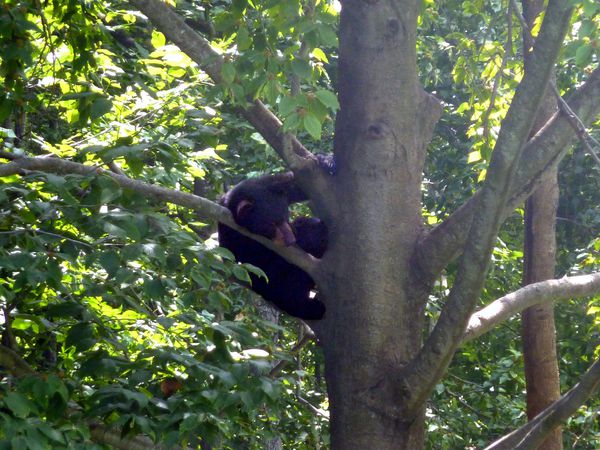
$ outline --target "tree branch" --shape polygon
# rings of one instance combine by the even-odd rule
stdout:
[[[296,343],[288,353],[290,355],[296,355],[310,342],[316,339],[314,332],[307,326],[305,327],[309,330],[303,336],[300,341]],[[269,377],[274,377],[278,376],[285,367],[289,364],[289,360],[280,360],[271,370],[269,373]]]
[[[238,107],[238,112],[242,114],[277,152],[294,173],[298,176],[299,184],[312,199],[324,198],[330,193],[328,176],[320,170],[316,157],[301,144],[295,136],[291,136],[291,151],[287,151],[282,130],[282,122],[259,100],[255,100],[247,107]],[[132,0],[131,2],[170,40],[176,45],[205,71],[214,82],[218,84],[222,83],[221,68],[225,61],[224,57],[211,47],[210,42],[185,23],[183,19],[166,3],[159,0]]]
[[[473,314],[469,320],[467,327],[462,339],[462,344],[470,341],[489,331],[501,322],[518,313],[536,304],[593,295],[600,293],[600,272],[592,274],[575,276],[539,282],[528,285],[500,298]]]
[[[212,48],[211,43],[185,23],[185,22],[168,4],[158,0],[132,0],[131,2],[170,40],[194,61],[217,84],[222,83],[221,68],[226,61],[222,55]],[[277,151],[280,146],[276,140],[281,123],[261,102],[257,101],[250,109],[239,109],[252,124],[257,121],[256,128]],[[302,155],[309,153],[298,141],[296,150]]]
[[[567,29],[573,8],[558,0],[550,0],[546,12],[534,53],[531,58],[531,71],[527,72],[519,85],[501,128],[484,184],[477,202],[463,256],[460,263],[455,283],[439,319],[420,352],[401,374],[401,378],[407,398],[406,407],[409,413],[416,413],[445,372],[461,339],[470,316],[483,287],[491,253],[500,227],[509,198],[510,188],[514,180],[522,150],[530,132],[537,108],[542,98]]]
[[[263,237],[252,233],[235,223],[229,210],[222,206],[207,199],[191,194],[173,190],[139,181],[95,166],[91,166],[51,157],[18,157],[10,162],[0,165],[0,177],[19,174],[25,171],[36,171],[63,174],[75,174],[87,176],[94,175],[109,177],[122,187],[140,193],[150,200],[170,203],[192,209],[204,217],[216,220],[257,241],[278,254],[288,261],[296,265],[314,277],[316,276],[319,260],[297,247],[282,247]]]
[[[534,191],[541,181],[541,177],[547,169],[558,163],[576,137],[574,130],[563,113],[558,112],[548,122],[525,146],[514,181],[510,188],[510,197],[502,216],[506,217]],[[425,235],[417,247],[413,261],[417,272],[416,276],[425,284],[430,284],[448,264],[460,254],[469,236],[470,227],[480,192],[478,192],[442,223]],[[568,100],[569,106],[585,124],[591,123],[600,111],[600,67],[593,71],[586,83],[579,88]]]
[[[587,132],[585,126],[561,96],[553,79],[550,85],[551,91],[557,101],[559,107],[575,131],[581,143],[599,166],[600,164],[600,159],[591,146],[589,142],[592,142],[598,146],[598,142]],[[510,4],[512,5],[515,14],[518,18],[521,24],[525,42],[528,48],[533,47],[535,41],[532,35],[528,22],[518,8],[515,0],[510,0]]]
[[[552,430],[562,423],[571,415],[600,388],[600,359],[598,359],[581,378],[580,382],[559,399],[543,411],[531,421],[518,429],[491,444],[484,450],[536,450]]]
[[[13,350],[4,345],[0,345],[0,365],[13,375],[17,377],[36,374],[29,364],[23,359]]]

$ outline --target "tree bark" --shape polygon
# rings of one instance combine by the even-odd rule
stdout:
[[[339,210],[329,227],[331,238],[328,251],[320,264],[325,276],[318,280],[320,294],[325,296],[327,310],[323,337],[319,336],[323,346],[331,417],[331,449],[349,450],[375,447],[380,450],[423,449],[424,435],[424,415],[422,409],[415,417],[404,417],[395,411],[400,402],[391,390],[385,390],[383,381],[394,377],[396,372],[412,358],[420,347],[424,305],[427,297],[412,298],[409,283],[410,256],[422,229],[420,184],[426,146],[439,113],[439,107],[422,91],[416,75],[416,23],[419,2],[349,0],[343,3],[340,19],[339,96],[341,108],[336,118],[335,151],[337,166],[335,192]]]
[[[551,302],[529,308],[522,313],[522,329],[524,364],[527,395],[527,414],[530,421],[552,403],[560,398],[560,384],[556,346],[556,333],[554,317],[554,307]],[[555,228],[558,193],[557,170],[555,166],[545,178],[543,182],[526,202],[525,211],[524,267],[523,285],[554,278],[556,255]],[[524,39],[525,71],[530,67],[530,53],[527,48],[527,35],[532,28],[535,20],[545,7],[542,0],[523,0],[523,14],[530,30],[523,30]],[[550,119],[557,109],[557,104],[549,87],[538,111],[532,134],[536,132]],[[547,450],[563,450],[561,428],[556,428],[545,441],[541,447]]]
[[[527,415],[530,420],[560,397],[560,384],[557,358],[554,316],[554,305],[550,303],[529,308],[523,312],[522,321],[523,348],[527,393]],[[555,233],[556,203],[559,195],[555,170],[550,177],[536,191],[527,202],[525,212],[525,261],[524,285],[553,278],[555,263]],[[562,432],[557,428],[541,447],[548,450],[562,450]]]

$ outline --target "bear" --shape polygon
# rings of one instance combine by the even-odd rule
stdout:
[[[306,196],[296,184],[292,172],[247,179],[238,184],[223,197],[221,204],[230,210],[236,223],[254,233],[265,237],[280,245],[287,246],[295,244],[308,253],[318,258],[322,257],[327,247],[327,227],[320,219],[313,217],[300,217],[289,223],[289,204],[307,200]],[[311,291],[316,287],[313,279],[304,271],[261,244],[219,222],[218,227],[219,244],[232,252],[238,262],[251,264],[261,269],[266,274],[267,280],[250,272],[251,289],[281,310],[295,317],[305,320],[321,320],[325,313],[325,305],[316,297],[311,299]]]

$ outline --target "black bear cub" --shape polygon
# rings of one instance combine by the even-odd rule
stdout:
[[[292,172],[244,180],[227,193],[221,203],[230,210],[236,223],[281,245],[290,245],[295,243],[305,251],[319,258],[324,254],[327,244],[327,228],[319,218],[301,217],[289,224],[289,204],[306,200],[306,195],[295,185]],[[322,318],[325,312],[325,305],[317,299],[310,299],[310,291],[315,287],[315,283],[307,273],[259,243],[224,225],[219,222],[218,231],[220,245],[230,250],[239,262],[252,264],[265,272],[268,280],[250,273],[252,289],[262,297],[290,315],[306,320],[317,320]]]

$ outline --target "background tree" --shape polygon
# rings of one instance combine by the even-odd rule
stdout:
[[[527,390],[527,416],[531,420],[560,397],[560,382],[556,346],[556,334],[553,303],[534,306],[525,310],[522,315],[523,350],[525,375]],[[558,201],[558,190],[557,169],[553,168],[544,177],[543,181],[527,200],[525,204],[524,227],[524,260],[523,283],[528,284],[554,278],[556,254],[555,226]],[[528,71],[528,65],[534,40],[530,30],[534,27],[536,19],[544,9],[544,2],[526,1],[523,4],[523,41],[524,69]],[[548,86],[537,112],[537,116],[531,134],[535,134],[557,111],[557,103],[552,87]],[[563,448],[561,430],[557,428],[542,444],[543,448],[559,450]],[[555,84],[555,76],[551,75],[551,84]]]
[[[540,282],[517,291],[523,232],[521,214],[511,215],[559,163],[577,136],[589,151],[594,143],[583,127],[593,124],[600,108],[600,74],[597,54],[599,7],[596,3],[551,1],[531,31],[537,40],[524,68],[514,4],[441,1],[437,3],[345,0],[342,6],[325,2],[178,2],[176,9],[156,0],[124,2],[7,2],[0,22],[3,139],[0,289],[4,317],[0,360],[8,373],[2,383],[2,443],[20,448],[82,446],[149,447],[150,442],[204,448],[261,448],[280,437],[288,448],[468,448],[535,448],[598,389],[600,362],[592,363],[598,333],[597,298],[585,309],[575,300],[558,316],[559,332],[569,329],[561,354],[566,358],[563,397],[521,428],[524,384],[511,316],[531,305],[600,293],[599,273]],[[254,236],[312,275],[327,306],[326,319],[310,324],[320,343],[316,349],[290,328],[259,319],[246,291],[229,280],[247,281],[249,267],[236,265],[227,251],[214,247],[210,219],[236,227],[227,210],[213,202],[229,185],[255,173],[280,169],[280,156],[310,197],[312,212],[329,225],[330,249],[320,261],[294,248],[280,249]],[[582,207],[573,206],[575,188],[564,197],[570,226],[583,224],[586,231],[558,228],[564,250],[577,250],[578,257],[560,254],[561,272],[593,272],[598,259],[597,173],[590,156],[574,151],[562,179],[578,183]],[[593,448],[598,431],[593,408],[580,410],[567,428],[568,445]],[[559,101],[560,110],[530,139],[537,110],[555,71],[557,87],[576,117]],[[311,152],[333,149],[338,168],[334,176],[322,172]],[[478,303],[492,303],[474,315]],[[320,374],[324,368],[327,397]]]

